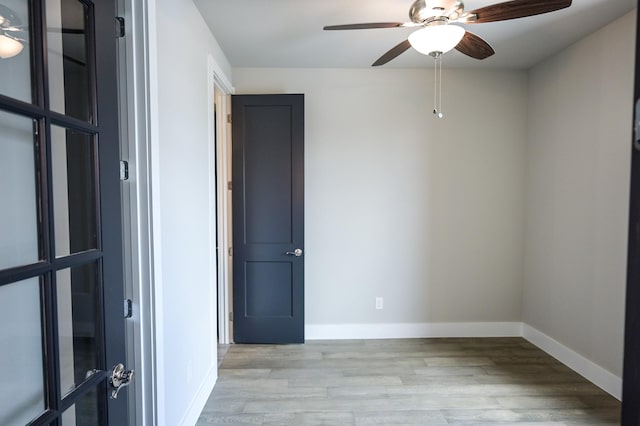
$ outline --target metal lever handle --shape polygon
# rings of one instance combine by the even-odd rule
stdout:
[[[124,365],[120,363],[114,366],[111,374],[109,380],[112,387],[111,395],[111,399],[116,399],[120,390],[125,387],[131,384],[134,378],[134,370],[125,370]]]
[[[299,248],[297,248],[293,251],[288,251],[284,253],[289,256],[301,257],[303,253],[303,250]]]

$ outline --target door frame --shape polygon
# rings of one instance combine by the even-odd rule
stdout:
[[[214,137],[212,142],[215,147],[215,155],[211,156],[210,160],[215,162],[215,168],[210,166],[210,170],[215,170],[216,175],[211,177],[210,187],[216,191],[216,206],[209,211],[216,211],[216,218],[212,218],[217,226],[217,240],[214,248],[217,258],[217,308],[218,344],[230,344],[233,340],[233,331],[230,325],[230,307],[232,303],[232,269],[230,252],[232,237],[232,213],[231,192],[228,186],[231,179],[231,124],[228,119],[231,109],[230,103],[232,94],[236,92],[210,54],[208,58],[209,92],[209,133]],[[211,240],[215,241],[215,234]]]
[[[148,0],[118,0],[118,15],[125,18],[126,36],[119,40],[119,83],[121,132],[121,160],[128,162],[129,180],[122,183],[122,207],[125,285],[125,298],[132,300],[132,320],[126,322],[127,364],[136,370],[136,378],[132,384],[134,392],[129,392],[129,420],[131,424],[157,425],[159,385],[156,375],[158,370],[156,355],[157,342],[156,333],[157,329],[155,307],[158,303],[155,283],[154,245],[161,240],[153,237],[160,232],[154,224],[152,201],[154,183],[151,172],[153,162],[151,144],[153,137],[157,132],[157,112],[151,103],[155,95],[150,88],[155,76],[151,66],[155,61],[155,27],[153,19],[147,18],[153,10]]]

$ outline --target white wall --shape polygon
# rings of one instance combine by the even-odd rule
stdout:
[[[445,119],[439,120],[432,116],[433,76],[430,70],[403,69],[246,69],[233,69],[236,93],[304,93],[306,110],[305,171],[305,294],[306,325],[406,323],[477,322],[520,321],[523,235],[524,154],[526,131],[526,72],[445,70],[443,93]],[[384,296],[384,310],[375,310],[374,297]]]
[[[211,186],[213,174],[213,135],[209,129],[210,108],[213,98],[212,75],[208,75],[208,59],[211,54],[221,70],[231,70],[228,63],[191,0],[156,0],[152,5],[156,11],[155,33],[150,40],[152,122],[151,147],[155,277],[157,358],[158,414],[159,425],[194,424],[215,382],[217,375],[215,268],[215,246],[210,243],[215,235],[213,219],[215,191]]]
[[[622,373],[629,178],[635,39],[635,10],[534,68],[529,73],[529,122],[527,152],[527,181],[523,321],[619,377]]]

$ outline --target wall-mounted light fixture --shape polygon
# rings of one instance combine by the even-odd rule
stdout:
[[[13,57],[19,54],[23,50],[25,41],[19,37],[22,31],[21,24],[14,11],[4,5],[0,5],[0,58],[5,59]]]

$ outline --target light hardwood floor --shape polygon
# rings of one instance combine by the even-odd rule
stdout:
[[[522,338],[475,338],[471,339],[428,339],[329,341],[314,341],[301,345],[230,345],[220,367],[218,382],[198,421],[197,426],[216,424],[278,426],[331,425],[440,425],[445,424],[468,425],[497,424],[540,425],[619,425],[620,402]]]

